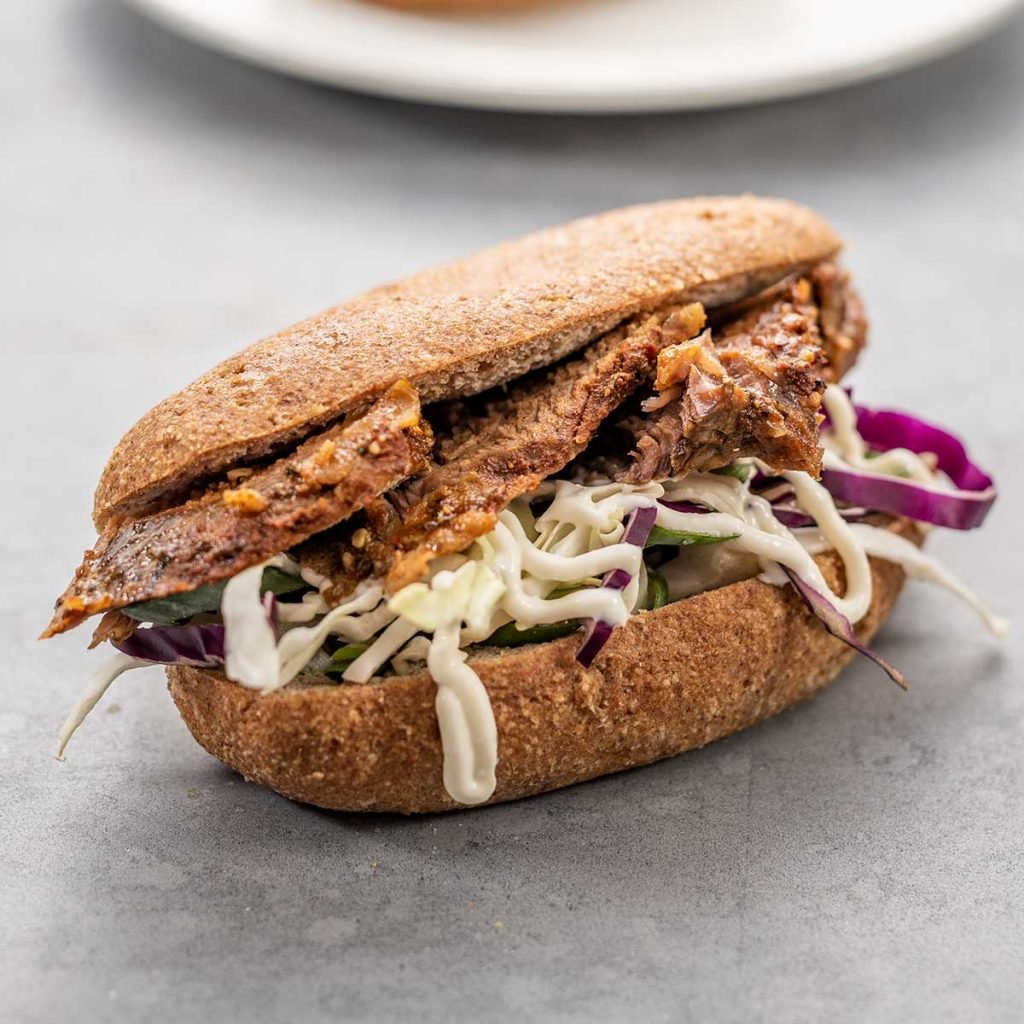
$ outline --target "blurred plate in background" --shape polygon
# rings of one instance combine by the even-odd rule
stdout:
[[[355,90],[415,100],[493,109],[575,112],[638,111],[702,108],[791,96],[871,78],[939,56],[982,36],[1017,6],[1018,0],[729,0],[583,0],[525,13],[481,16],[429,16],[396,12],[354,0],[129,0],[165,25],[234,55],[294,75]]]

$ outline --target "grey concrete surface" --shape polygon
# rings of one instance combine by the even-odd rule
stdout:
[[[13,1022],[418,1020],[689,1021],[1018,1021],[1024,1018],[1024,701],[1020,623],[1022,456],[1021,216],[1024,211],[1024,23],[934,66],[863,88],[762,108],[684,116],[583,120],[470,114],[347,96],[277,78],[192,47],[105,0],[5,4],[0,65],[3,361],[0,547],[4,682],[0,716],[0,1019]],[[365,286],[522,231],[600,208],[671,195],[748,189],[793,196],[819,207],[839,224],[874,318],[874,347],[856,377],[862,396],[915,408],[962,430],[1002,482],[1003,498],[984,533],[936,537],[933,548],[1018,624],[1000,646],[949,596],[912,586],[878,646],[914,680],[907,696],[863,663],[813,703],[697,754],[512,806],[417,820],[327,814],[290,804],[231,775],[191,742],[154,671],[125,678],[76,738],[63,766],[51,758],[56,728],[93,663],[81,633],[40,646],[34,638],[87,543],[91,490],[111,444],[153,402],[240,345]]]

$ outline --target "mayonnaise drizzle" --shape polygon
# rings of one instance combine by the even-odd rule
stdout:
[[[352,662],[345,672],[343,677],[347,682],[367,683],[383,665],[387,662],[417,634],[419,627],[414,623],[401,617],[394,619],[367,650]]]
[[[459,629],[464,621],[471,631],[483,630],[493,620],[497,604],[506,588],[488,563],[466,560],[459,568],[436,571],[428,583],[414,584],[395,595],[389,606],[401,615],[379,639],[387,642],[388,650],[375,653],[373,647],[361,657],[369,661],[356,672],[359,677],[374,670],[373,663],[394,653],[420,630],[433,632],[427,651],[427,667],[438,688],[435,704],[444,752],[443,782],[453,799],[468,806],[486,801],[494,792],[498,754],[496,727],[488,694],[480,678],[467,664]],[[344,676],[353,679],[354,664]]]
[[[992,634],[1001,638],[1007,635],[1009,628],[1008,620],[991,612],[975,593],[934,558],[927,555],[909,540],[887,530],[867,524],[852,524],[850,528],[859,544],[867,554],[897,564],[912,578],[940,586],[957,596],[976,612],[979,618]],[[810,554],[818,554],[831,549],[831,545],[819,530],[811,528],[797,531],[797,537]]]
[[[476,672],[466,664],[467,655],[460,647],[458,623],[452,621],[435,631],[429,650],[427,667],[438,686],[435,706],[443,747],[443,782],[448,793],[459,803],[473,805],[485,802],[493,795],[496,785],[497,750],[498,745],[497,730],[488,694]]]
[[[225,674],[230,679],[252,688],[268,690],[278,686],[279,674],[276,656],[276,639],[275,632],[264,607],[261,586],[264,564],[260,564],[244,570],[229,580],[222,595],[221,614],[225,629]]]
[[[832,593],[816,563],[788,529],[775,517],[768,502],[750,493],[744,484],[732,478],[701,474],[688,477],[674,483],[666,494],[674,500],[697,502],[729,511],[706,513],[681,512],[659,505],[657,524],[671,530],[711,534],[735,538],[723,542],[729,549],[757,556],[765,582],[782,585],[789,581],[778,569],[780,565],[790,569],[824,595],[854,623],[860,620],[870,606],[872,595],[872,580],[866,556],[849,530],[849,526],[838,513],[828,492],[806,474],[794,472],[783,474],[796,491],[798,503],[814,520],[844,561],[848,583],[844,597]]]
[[[872,453],[857,430],[855,409],[847,393],[839,385],[830,385],[826,390],[823,401],[829,420],[829,428],[821,433],[821,439],[825,451],[824,462],[825,468],[853,468],[879,475],[900,475],[932,487],[941,486],[941,478],[923,457],[905,448],[894,448],[882,453]]]
[[[355,593],[351,599],[330,611],[320,622],[313,626],[295,628],[286,632],[279,642],[277,650],[279,669],[277,687],[284,686],[296,676],[330,635],[336,635],[349,642],[365,642],[390,623],[395,617],[385,603],[381,603],[383,587],[363,584]]]
[[[598,587],[587,587],[560,597],[547,599],[529,594],[523,586],[524,545],[518,542],[504,515],[487,539],[493,547],[492,567],[508,588],[499,607],[523,627],[580,618],[595,618],[617,625],[624,623],[629,615],[625,593]],[[573,577],[567,566],[575,563],[581,567],[575,579],[580,580],[594,574],[587,571],[593,563],[589,560],[591,552],[571,557],[553,556],[561,559],[558,581],[570,581]],[[617,545],[621,560],[608,568],[621,568],[628,572],[637,573],[642,552],[633,545]]]

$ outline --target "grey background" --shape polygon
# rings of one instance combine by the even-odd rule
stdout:
[[[883,83],[776,106],[682,116],[587,120],[471,114],[358,98],[281,79],[199,50],[104,0],[4,4],[0,44],[3,370],[0,549],[4,679],[0,716],[2,1017],[5,1021],[460,1019],[807,1021],[1014,1021],[1024,1017],[1024,759],[1020,629],[1000,646],[948,595],[912,586],[878,646],[915,681],[905,696],[865,663],[812,703],[702,752],[516,805],[417,820],[327,814],[290,804],[231,775],[191,742],[154,670],[126,677],[75,739],[64,766],[52,760],[55,730],[94,662],[80,633],[41,646],[34,640],[91,534],[90,494],[108,450],[138,414],[239,345],[378,281],[544,224],[623,203],[688,193],[750,190],[791,195],[818,207],[840,226],[875,322],[874,347],[856,377],[861,395],[910,407],[960,428],[1002,481],[1003,499],[982,534],[934,537],[934,550],[1019,622],[1021,471],[1021,216],[1024,204],[1024,25],[1019,21],[969,51]]]

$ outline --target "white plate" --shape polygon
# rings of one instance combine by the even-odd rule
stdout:
[[[481,108],[573,112],[630,111],[700,108],[789,96],[867,79],[933,58],[981,37],[1014,9],[1020,0],[581,0],[549,11],[483,16],[425,16],[391,11],[355,0],[129,0],[169,27],[240,57],[302,77],[362,91],[410,99]]]

